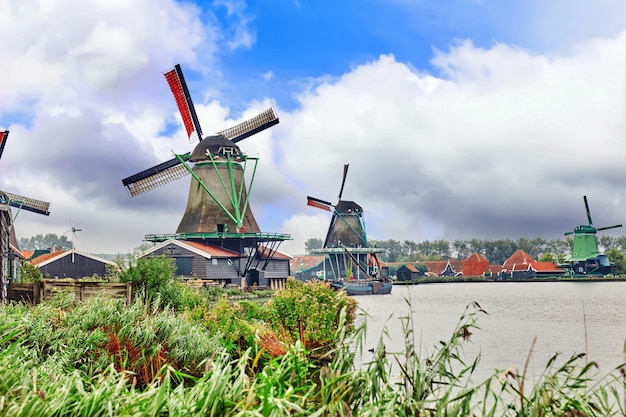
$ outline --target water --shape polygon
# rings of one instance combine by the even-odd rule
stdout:
[[[574,354],[587,353],[586,360],[596,361],[603,376],[624,361],[624,346],[626,338],[626,282],[530,282],[516,283],[496,282],[478,283],[461,283],[431,284],[411,286],[394,286],[392,294],[356,297],[360,308],[368,314],[365,348],[375,347],[382,334],[387,352],[402,352],[404,344],[400,317],[409,315],[409,306],[405,300],[410,299],[415,328],[416,349],[422,353],[431,352],[440,340],[448,341],[467,305],[477,301],[488,314],[480,316],[478,324],[482,328],[472,335],[464,350],[466,359],[474,359],[480,352],[481,358],[476,374],[477,379],[485,379],[498,370],[512,369],[522,372],[528,361],[527,377],[537,376],[544,370],[548,359],[556,353],[561,353],[561,363]],[[372,355],[366,348],[361,363],[367,362]],[[388,336],[382,333],[386,327]]]

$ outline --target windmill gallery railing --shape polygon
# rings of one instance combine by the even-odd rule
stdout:
[[[129,305],[135,295],[135,288],[133,283],[81,281],[44,280],[30,284],[18,283],[11,283],[8,285],[7,298],[9,301],[24,302],[31,304],[37,304],[49,300],[57,294],[62,292],[66,292],[75,294],[76,300],[81,302],[93,297],[102,295],[108,297],[125,299]]]

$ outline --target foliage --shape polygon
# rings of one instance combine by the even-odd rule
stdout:
[[[333,336],[339,325],[340,313],[345,310],[346,318],[345,330],[349,333],[353,331],[357,302],[343,291],[337,292],[331,290],[328,283],[320,282],[310,282],[306,283],[290,279],[285,289],[278,291],[275,295],[266,305],[268,326],[288,345],[292,345],[297,341],[301,341],[307,349],[314,348],[327,349],[334,346]]]
[[[626,257],[624,253],[615,248],[614,248],[607,251],[606,254],[613,265],[614,264],[613,271],[615,275],[619,275],[626,274]]]
[[[316,249],[320,249],[323,247],[323,243],[322,239],[316,238],[310,238],[305,241],[304,249],[305,247],[305,252],[307,255],[311,255],[313,250]]]
[[[557,354],[549,360],[539,378],[532,380],[523,372],[512,369],[498,371],[483,381],[474,382],[472,378],[480,357],[468,360],[463,357],[463,347],[479,329],[477,320],[484,312],[476,302],[469,306],[447,340],[442,340],[429,354],[414,344],[416,330],[411,313],[402,318],[405,346],[402,352],[387,352],[381,339],[370,361],[355,368],[356,355],[362,354],[366,321],[348,336],[346,308],[341,310],[333,339],[337,342],[327,363],[314,362],[299,340],[281,356],[271,359],[261,368],[254,367],[257,357],[248,350],[236,358],[216,348],[205,329],[190,322],[188,316],[146,307],[140,303],[127,307],[117,301],[100,299],[88,304],[74,306],[72,300],[61,298],[51,303],[34,307],[0,304],[0,415],[25,416],[37,415],[92,416],[145,415],[232,416],[490,416],[609,416],[626,414],[622,397],[626,384],[626,370],[622,364],[604,376],[598,375],[597,365],[577,354],[562,362]],[[115,348],[117,342],[128,349],[126,355]],[[399,368],[399,374],[394,374],[394,364]]]
[[[164,305],[177,303],[176,298],[178,291],[172,280],[175,269],[174,259],[164,256],[150,258],[144,257],[137,259],[130,258],[128,266],[119,272],[119,278],[120,282],[131,282],[135,284],[138,292],[143,295],[144,301],[152,300],[159,298]]]
[[[561,264],[565,263],[565,256],[562,254],[555,254],[550,252],[546,252],[537,260],[540,262],[555,262],[553,263]]]
[[[41,281],[43,277],[40,271],[36,266],[29,262],[22,262],[20,267],[21,271],[21,282],[24,283],[29,284]]]
[[[67,239],[67,236],[63,235],[59,236],[55,234],[49,233],[45,235],[40,234],[33,236],[29,238],[19,238],[19,247],[23,250],[51,249],[57,246],[61,247],[63,249],[72,249],[72,242]]]
[[[532,238],[521,237],[516,240],[507,239],[489,240],[472,239],[468,240],[455,240],[451,243],[444,240],[440,240],[416,242],[406,240],[402,242],[394,240],[370,240],[370,245],[385,249],[380,255],[381,260],[388,262],[420,262],[431,260],[457,259],[462,260],[476,252],[482,254],[493,264],[501,264],[517,250],[522,249],[535,259],[539,259],[549,253],[563,260],[565,255],[571,251],[572,238],[546,240],[540,237]],[[626,236],[620,237],[613,237],[604,235],[598,237],[601,246],[608,250],[613,248],[618,249],[622,252],[626,252]]]

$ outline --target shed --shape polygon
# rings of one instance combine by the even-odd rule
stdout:
[[[118,268],[114,262],[86,253],[78,251],[74,249],[68,250],[57,249],[53,252],[43,254],[31,259],[31,263],[37,267],[44,277],[55,278],[71,278],[78,279],[96,276],[102,278],[106,278],[107,267],[111,267]]]

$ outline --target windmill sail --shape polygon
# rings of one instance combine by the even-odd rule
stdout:
[[[190,174],[176,157],[167,161],[128,177],[122,180],[123,184],[129,191],[132,197],[142,193],[183,177]],[[190,159],[190,153],[180,156],[185,160]]]
[[[332,204],[329,202],[312,197],[308,196],[307,197],[307,205],[318,208],[328,211],[332,211],[331,206],[332,208]]]
[[[15,194],[7,192],[0,191],[0,203],[8,204],[9,206],[41,214],[46,216],[50,214],[49,209],[50,203],[39,200],[33,199]]]
[[[202,140],[202,132],[194,106],[183,75],[182,70],[178,63],[173,70],[165,73],[165,77],[175,98],[178,107],[183,120],[190,143]]]
[[[237,125],[216,133],[225,137],[235,143],[262,131],[279,123],[279,120],[275,113],[273,108],[269,108],[260,114]]]
[[[3,131],[5,132],[0,132],[0,159],[2,156],[2,154],[8,137],[9,131]]]

